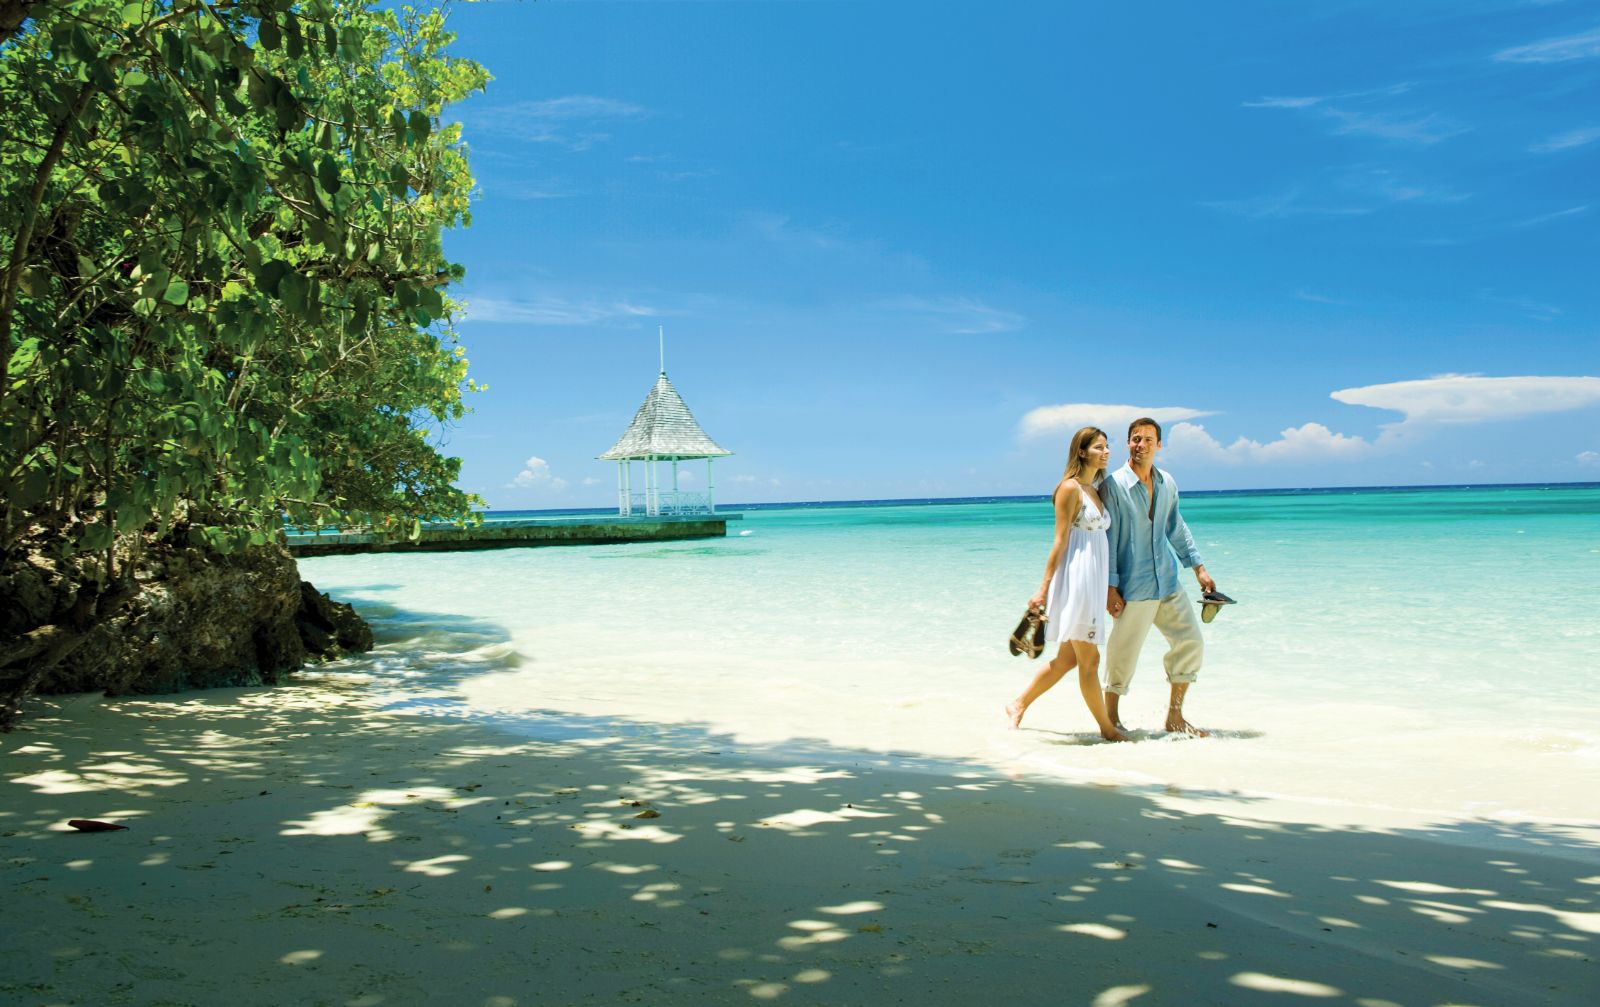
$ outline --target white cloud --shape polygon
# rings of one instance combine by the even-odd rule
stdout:
[[[670,313],[656,307],[635,304],[625,299],[610,300],[592,299],[577,301],[556,297],[542,297],[530,300],[517,300],[488,297],[468,297],[465,315],[468,321],[482,323],[508,323],[538,326],[590,326],[645,317],[659,317]]]
[[[1326,169],[1302,183],[1281,191],[1237,199],[1205,201],[1201,205],[1242,215],[1251,219],[1283,219],[1301,216],[1361,216],[1404,204],[1446,204],[1463,202],[1470,196],[1434,185],[1422,184],[1403,178],[1392,170],[1365,164]]]
[[[1280,219],[1298,216],[1358,216],[1373,213],[1374,207],[1340,205],[1318,201],[1308,202],[1301,187],[1297,186],[1282,192],[1229,200],[1203,201],[1201,206],[1240,214],[1250,219]]]
[[[1472,127],[1436,114],[1397,114],[1348,110],[1329,107],[1321,111],[1335,122],[1334,133],[1342,135],[1365,135],[1385,139],[1429,145],[1470,131]]]
[[[1495,61],[1521,63],[1554,63],[1600,56],[1600,29],[1509,48],[1498,51],[1492,57]]]
[[[555,491],[565,490],[567,484],[566,480],[553,475],[547,461],[534,455],[526,460],[523,470],[516,475],[509,485],[514,488],[543,488]]]
[[[1495,377],[1447,374],[1429,378],[1339,390],[1330,394],[1336,401],[1403,413],[1405,425],[1423,424],[1474,423],[1531,416],[1600,405],[1600,376],[1527,376]]]
[[[1083,426],[1095,426],[1107,431],[1112,441],[1118,441],[1135,418],[1149,417],[1166,426],[1181,421],[1207,416],[1214,413],[1185,407],[1159,407],[1081,403],[1069,403],[1059,405],[1038,407],[1025,414],[1020,422],[1019,431],[1023,437],[1070,436]]]
[[[649,111],[631,102],[589,95],[571,95],[550,99],[519,102],[482,109],[470,117],[470,128],[509,136],[527,142],[552,144],[573,152],[583,151],[611,137],[599,125],[608,121],[639,119]]]
[[[1183,422],[1175,425],[1164,442],[1165,452],[1170,457],[1235,464],[1264,463],[1291,463],[1321,460],[1344,460],[1365,457],[1374,446],[1361,437],[1340,434],[1319,423],[1310,423],[1282,430],[1277,440],[1263,443],[1241,436],[1226,447],[1209,434],[1202,425]]]
[[[1266,96],[1255,101],[1242,102],[1242,106],[1248,108],[1299,109],[1315,106],[1325,101],[1327,97],[1319,96],[1287,97],[1273,96]]]
[[[1590,205],[1586,204],[1535,216],[1518,222],[1511,226],[1522,227],[1530,227],[1585,214],[1591,209]]]
[[[1346,306],[1349,302],[1344,300],[1316,293],[1303,288],[1296,291],[1294,296],[1298,299],[1314,303],[1341,306]]]
[[[1600,126],[1588,126],[1569,130],[1529,147],[1530,151],[1536,153],[1547,153],[1563,151],[1587,145],[1600,139]]]
[[[1514,308],[1527,317],[1544,322],[1553,321],[1563,313],[1559,306],[1551,305],[1525,297],[1499,295],[1489,291],[1484,291],[1479,294],[1480,299],[1486,302],[1508,306]]]
[[[1434,113],[1413,111],[1395,112],[1373,108],[1382,99],[1396,96],[1411,90],[1412,84],[1404,83],[1385,87],[1330,95],[1293,97],[1271,96],[1242,103],[1243,107],[1305,112],[1329,122],[1335,135],[1364,135],[1390,140],[1429,145],[1469,131],[1473,127]]]
[[[1270,96],[1253,101],[1243,102],[1243,107],[1252,108],[1275,108],[1298,109],[1316,106],[1331,101],[1360,100],[1399,95],[1410,90],[1414,86],[1409,81],[1378,88],[1339,93],[1331,95],[1292,97]]]
[[[537,181],[524,178],[503,179],[483,174],[479,178],[479,183],[485,194],[507,199],[523,201],[569,198],[577,193],[566,183],[555,178]]]
[[[1023,328],[1028,320],[1023,315],[990,306],[973,299],[961,297],[929,298],[906,296],[881,303],[885,308],[927,315],[936,319],[941,331],[950,334],[986,334],[1013,331]]]
[[[1150,407],[1078,403],[1036,408],[1023,417],[1019,430],[1024,437],[1067,436],[1083,426],[1096,425],[1120,437],[1127,423],[1140,416],[1150,415],[1168,428],[1163,441],[1163,457],[1229,465],[1353,461],[1396,446],[1408,435],[1432,425],[1488,422],[1600,406],[1600,377],[1490,377],[1448,374],[1424,379],[1345,389],[1330,393],[1334,401],[1401,412],[1402,419],[1385,425],[1377,439],[1339,433],[1316,421],[1281,430],[1276,439],[1261,442],[1242,435],[1227,445],[1218,440],[1201,424],[1188,421],[1215,413],[1183,407]],[[1600,453],[1587,450],[1576,457],[1580,465],[1600,465]]]

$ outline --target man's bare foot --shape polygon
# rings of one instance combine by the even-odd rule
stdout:
[[[1185,734],[1189,736],[1203,738],[1209,736],[1209,732],[1190,723],[1180,715],[1168,717],[1165,726],[1167,732]]]
[[[1019,729],[1026,708],[1020,702],[1013,700],[1005,705],[1005,712],[1009,728],[1013,730]]]
[[[1125,734],[1130,730],[1118,719],[1113,719],[1113,726],[1120,732]]]

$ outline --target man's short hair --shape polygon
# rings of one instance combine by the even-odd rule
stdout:
[[[1131,422],[1128,429],[1128,436],[1131,437],[1135,429],[1142,426],[1149,426],[1155,428],[1158,443],[1162,440],[1162,427],[1155,419],[1148,417],[1140,417]]]

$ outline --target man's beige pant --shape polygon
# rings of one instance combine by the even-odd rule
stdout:
[[[1168,681],[1175,684],[1195,682],[1202,662],[1204,646],[1200,625],[1194,605],[1181,589],[1160,600],[1128,601],[1121,615],[1116,618],[1107,647],[1105,690],[1120,695],[1126,695],[1137,665],[1140,652],[1152,625],[1159,630],[1170,646],[1163,660]]]

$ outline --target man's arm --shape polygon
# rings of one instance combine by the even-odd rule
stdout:
[[[1166,536],[1181,563],[1194,571],[1197,582],[1203,591],[1215,591],[1215,582],[1206,570],[1203,559],[1199,553],[1190,531],[1181,515],[1176,484],[1168,477],[1167,481],[1172,493],[1172,505],[1166,529]]]
[[[1106,506],[1108,515],[1111,519],[1111,527],[1108,533],[1108,586],[1106,606],[1109,613],[1114,617],[1121,615],[1124,604],[1120,591],[1121,581],[1118,563],[1118,537],[1127,535],[1126,514],[1121,488],[1113,476],[1108,475],[1102,484],[1102,500]]]

